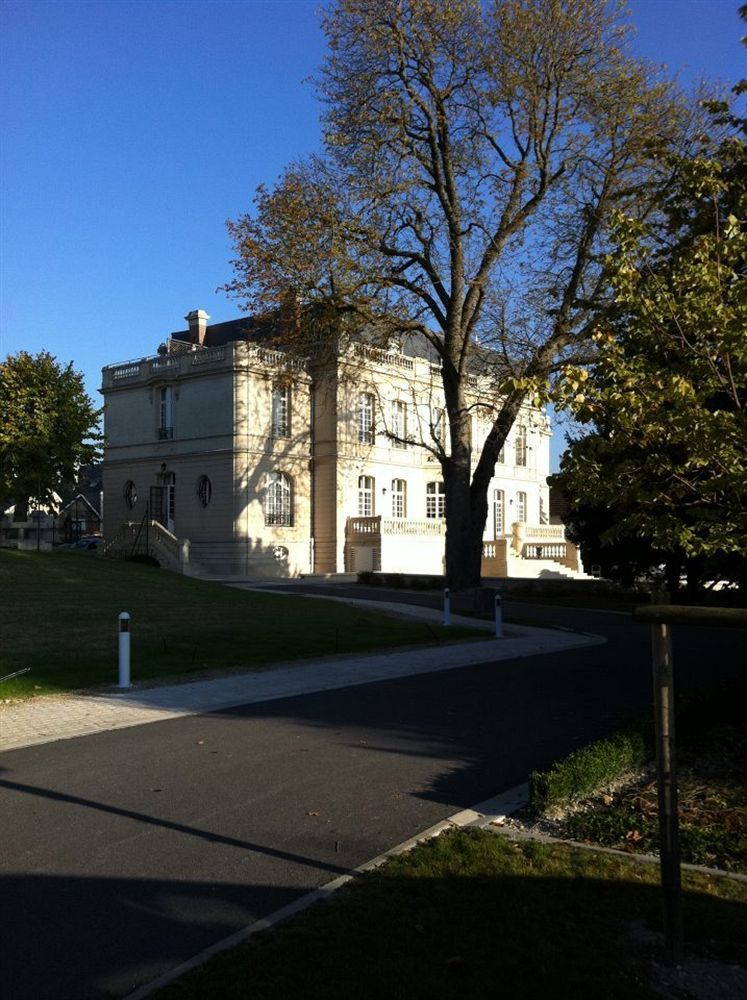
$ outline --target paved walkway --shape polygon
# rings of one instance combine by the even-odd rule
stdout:
[[[26,702],[0,706],[0,750],[9,750],[238,706],[418,674],[448,670],[488,661],[513,659],[566,650],[604,642],[600,637],[541,628],[507,626],[503,639],[475,640],[432,648],[338,657],[276,664],[264,671],[243,673],[213,679],[129,690],[40,697]],[[420,620],[441,621],[441,611],[408,605],[352,600],[346,602]],[[454,616],[453,623],[494,630],[493,624]],[[133,663],[134,678],[138,667]]]

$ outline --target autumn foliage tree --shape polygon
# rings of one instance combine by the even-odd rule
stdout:
[[[0,497],[11,497],[15,502],[15,521],[26,521],[30,499],[43,503],[50,501],[53,494],[73,482],[81,465],[98,457],[97,442],[101,439],[96,426],[100,414],[85,391],[82,375],[74,370],[72,364],[62,365],[46,351],[37,355],[21,352],[8,356],[0,365]]]
[[[671,176],[664,153],[686,140],[691,115],[669,85],[627,54],[621,10],[603,0],[338,0],[323,17],[330,50],[316,83],[325,108],[324,154],[289,166],[272,190],[259,188],[253,211],[228,224],[235,247],[235,277],[227,289],[254,313],[275,310],[288,319],[281,338],[303,350],[326,335],[334,350],[353,331],[385,340],[413,332],[427,340],[439,361],[450,434],[438,449],[446,495],[446,562],[448,581],[456,589],[479,584],[488,489],[498,455],[525,399],[542,399],[564,363],[586,351],[608,293],[599,262],[609,243],[609,219],[616,210],[642,220],[652,212]],[[490,381],[493,405],[490,431],[479,454],[472,453],[469,376],[478,373]],[[306,328],[288,302],[301,304],[300,314],[315,317],[316,329]],[[318,317],[334,318],[321,330]]]

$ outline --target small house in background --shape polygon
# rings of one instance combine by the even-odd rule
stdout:
[[[32,501],[29,508],[28,519],[24,521],[15,520],[15,503],[11,498],[0,506],[0,547],[26,550],[49,551],[58,544],[75,542],[84,537],[102,534],[102,468],[100,463],[81,467],[76,483],[61,496],[54,494],[51,503],[40,505]]]
[[[74,542],[85,536],[102,534],[102,464],[93,464],[80,468],[75,495],[64,495],[57,519],[57,540],[62,543]]]

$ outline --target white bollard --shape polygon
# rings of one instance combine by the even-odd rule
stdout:
[[[503,638],[502,604],[502,600],[499,594],[495,594],[495,634],[496,638]]]
[[[451,615],[450,592],[447,587],[444,591],[443,618],[443,626],[451,626]]]
[[[118,687],[121,689],[128,689],[131,687],[130,676],[130,615],[126,611],[119,614],[119,678]]]

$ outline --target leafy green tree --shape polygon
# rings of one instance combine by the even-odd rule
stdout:
[[[599,265],[609,241],[608,220],[615,209],[641,220],[652,212],[671,176],[663,154],[684,141],[693,116],[667,83],[627,55],[620,8],[603,0],[338,0],[323,18],[330,49],[317,84],[326,108],[325,153],[289,167],[272,190],[259,188],[253,212],[228,225],[235,247],[235,279],[226,287],[252,312],[274,311],[286,319],[280,337],[303,350],[330,331],[332,356],[351,331],[388,340],[414,333],[429,343],[439,366],[450,432],[446,441],[433,436],[418,442],[440,460],[446,496],[446,568],[451,588],[479,585],[488,489],[498,455],[524,401],[539,401],[564,362],[585,352],[608,291]],[[471,380],[476,374],[491,401],[490,430],[479,453],[473,452]],[[311,331],[298,317],[315,318]]]
[[[709,559],[737,568],[739,556],[747,552],[747,157],[744,144],[745,121],[733,117],[725,104],[709,104],[715,126],[727,129],[714,156],[696,156],[675,162],[677,181],[665,206],[668,222],[666,240],[654,239],[648,226],[620,215],[617,221],[618,248],[607,260],[617,309],[597,335],[600,355],[591,370],[568,371],[567,400],[577,420],[595,428],[591,434],[572,443],[555,478],[578,512],[588,505],[606,508],[613,519],[601,541],[644,540],[651,548],[666,552],[671,586],[676,586],[680,566],[707,570]]]
[[[85,391],[82,377],[70,364],[63,366],[46,351],[37,355],[21,352],[8,356],[0,365],[0,497],[12,497],[15,502],[15,521],[27,520],[30,498],[41,504],[50,501],[53,494],[73,482],[80,466],[98,457],[97,442],[102,439],[96,427],[101,410],[97,410]]]

